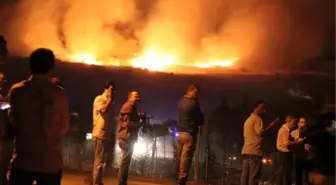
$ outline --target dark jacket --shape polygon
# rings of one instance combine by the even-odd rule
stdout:
[[[137,138],[137,134],[141,125],[140,126],[138,113],[137,106],[133,103],[135,102],[127,101],[122,107],[119,113],[118,118],[118,127],[119,125],[117,136],[121,139],[126,139],[130,137],[135,139]]]
[[[7,44],[5,39],[1,34],[0,37],[0,62],[5,62],[6,58],[7,60],[8,53]]]
[[[335,172],[335,134],[329,133],[326,131],[326,127],[330,126],[331,120],[335,118],[329,118],[323,115],[319,117],[316,121],[315,125],[309,126],[307,130],[301,134],[308,139],[305,140],[313,147],[311,148],[312,157],[310,161],[312,169],[311,170],[327,175],[333,175]]]
[[[202,112],[196,100],[186,96],[185,96],[179,101],[178,106],[178,119],[177,130],[180,132],[186,132],[192,134],[197,134],[199,126],[204,124],[204,117]]]

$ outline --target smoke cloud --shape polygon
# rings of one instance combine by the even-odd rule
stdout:
[[[10,50],[13,54],[25,56],[34,49],[38,47],[47,47],[53,49],[60,58],[65,59],[68,54],[93,53],[97,58],[102,60],[112,57],[128,58],[136,52],[147,50],[154,50],[162,55],[173,55],[179,62],[184,63],[236,57],[241,59],[240,65],[245,66],[276,67],[291,66],[310,58],[323,56],[335,50],[333,39],[335,30],[334,1],[330,0],[321,1],[313,0],[280,1],[258,0],[119,0],[19,0],[12,2],[5,0],[0,9],[0,30],[7,38]]]

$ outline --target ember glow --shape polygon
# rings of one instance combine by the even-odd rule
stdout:
[[[247,59],[253,56],[262,56],[265,47],[260,47],[259,43],[267,43],[264,38],[269,35],[267,26],[270,22],[275,25],[281,25],[281,28],[286,29],[287,24],[276,24],[282,23],[284,18],[288,17],[280,6],[276,4],[268,4],[261,8],[252,8],[259,0],[252,0],[242,3],[238,1],[218,0],[105,0],[98,1],[94,0],[50,0],[46,1],[34,0],[19,0],[7,6],[12,9],[7,11],[10,22],[6,25],[6,35],[11,53],[21,56],[28,56],[35,48],[44,47],[52,49],[60,61],[82,63],[90,65],[115,66],[130,66],[155,71],[187,73],[192,74],[199,70],[215,72],[221,68],[228,69],[244,66]],[[5,16],[4,11],[0,11],[0,17]]]
[[[83,63],[91,65],[119,66],[123,63],[125,66],[129,65],[136,68],[146,69],[152,71],[170,71],[168,67],[174,66],[175,68],[181,66],[185,66],[199,68],[209,68],[216,67],[229,68],[233,67],[235,63],[238,59],[238,56],[230,59],[220,60],[212,60],[200,62],[185,63],[178,61],[177,57],[171,54],[166,53],[157,51],[153,49],[151,49],[138,56],[138,54],[134,53],[132,58],[125,60],[118,59],[98,60],[96,58],[93,54],[86,53],[74,55],[68,55],[65,60],[70,62]]]

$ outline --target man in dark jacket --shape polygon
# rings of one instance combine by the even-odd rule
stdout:
[[[178,133],[177,144],[177,160],[181,163],[179,164],[178,183],[180,185],[185,185],[188,177],[188,173],[191,165],[193,156],[194,154],[199,126],[204,125],[204,117],[198,103],[198,88],[194,85],[189,85],[187,89],[186,94],[180,101],[178,104],[178,120],[177,129]]]
[[[335,184],[335,123],[333,123],[335,116],[334,109],[329,112],[323,112],[317,115],[315,118],[314,124],[308,126],[306,131],[301,134],[306,137],[307,143],[311,145],[311,148],[309,149],[310,155],[309,160],[311,167],[309,171],[309,184],[316,185],[322,185]]]

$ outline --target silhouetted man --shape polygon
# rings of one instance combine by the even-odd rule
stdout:
[[[140,99],[139,92],[133,91],[129,93],[128,100],[122,107],[119,113],[118,118],[118,124],[119,126],[117,135],[118,137],[119,146],[121,150],[122,154],[122,159],[119,170],[118,179],[118,185],[127,185],[129,166],[130,165],[133,152],[134,145],[137,140],[139,128],[141,127],[140,120],[138,114],[137,105]]]
[[[8,55],[7,43],[4,37],[5,36],[0,35],[0,59],[1,71],[3,71],[3,66],[6,62]]]
[[[277,120],[273,122],[266,128],[263,127],[263,123],[262,119],[259,115],[264,112],[265,112],[264,103],[263,101],[259,101],[254,107],[253,111],[244,124],[243,134],[244,136],[244,145],[242,149],[243,162],[243,166],[241,178],[241,185],[257,185],[260,178],[261,165],[261,158],[263,154],[262,147],[262,136],[264,132],[268,130],[274,125]]]
[[[0,93],[0,185],[5,184],[6,184],[7,180],[7,178],[6,178],[12,155],[13,151],[13,144],[14,136],[13,127],[9,119],[8,114],[10,107],[10,106],[7,100],[9,98],[3,98],[3,97]],[[5,79],[4,75],[0,72],[0,91],[5,83]]]
[[[30,67],[32,74],[29,79],[21,82],[12,86],[9,96],[11,106],[10,117],[13,123],[15,134],[15,144],[17,157],[14,160],[9,185],[24,185],[32,184],[35,179],[38,185],[60,185],[61,181],[63,160],[62,159],[62,147],[61,140],[62,134],[66,133],[69,127],[69,106],[67,97],[65,91],[50,81],[49,74],[55,66],[55,58],[53,52],[48,49],[41,48],[32,52],[29,58]]]
[[[115,86],[114,82],[110,81],[105,85],[103,93],[95,98],[93,106],[93,126],[92,137],[94,144],[94,151],[95,155],[93,171],[93,185],[102,185],[102,177],[103,169],[105,162],[105,155],[109,154],[110,148],[115,146],[108,146],[111,144],[111,140],[115,140],[115,138],[112,138],[113,133],[113,117],[112,113],[113,93]]]
[[[336,134],[335,130],[336,126],[335,119],[335,105],[326,108],[313,117],[313,121],[309,123],[306,131],[301,134],[306,138],[306,142],[312,147],[308,150],[312,154],[310,159],[309,182],[310,185],[328,185],[335,184],[335,134]]]
[[[296,185],[303,185],[308,183],[308,170],[307,153],[306,149],[305,149],[308,144],[306,144],[303,142],[298,144],[293,147],[294,157],[294,165],[295,173]],[[291,137],[296,141],[300,139],[301,138],[303,139],[302,133],[304,133],[306,129],[306,119],[304,118],[300,118],[297,124],[297,128],[291,132]]]
[[[204,125],[204,117],[198,103],[198,90],[197,86],[193,85],[189,85],[183,98],[179,101],[178,106],[178,120],[177,129],[178,133],[177,144],[177,161],[179,162],[178,185],[185,185],[187,181],[189,172],[191,165],[196,145],[199,126]]]

